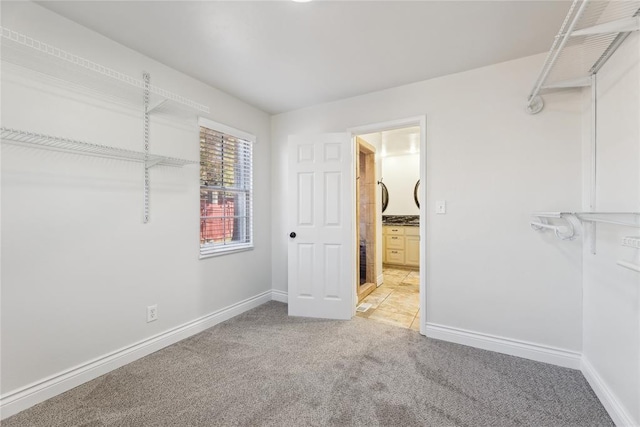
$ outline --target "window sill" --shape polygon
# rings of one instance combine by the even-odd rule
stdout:
[[[200,260],[204,259],[217,257],[241,252],[252,251],[254,248],[254,246],[248,246],[246,247],[240,247],[232,249],[225,250],[221,250],[207,254],[203,255],[204,254],[200,254],[199,258]]]

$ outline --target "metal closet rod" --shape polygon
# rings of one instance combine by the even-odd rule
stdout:
[[[601,218],[586,218],[580,215],[581,214],[576,214],[576,217],[582,221],[589,222],[604,223],[624,226],[638,228],[640,228],[640,224],[635,224],[627,222],[613,220]]]
[[[572,223],[578,220],[581,222],[604,223],[636,228],[640,228],[640,212],[536,212],[531,215],[539,219],[541,221],[530,221],[530,225],[534,230],[539,231],[545,229],[553,230],[558,238],[564,240],[573,240],[575,235]],[[640,250],[640,236],[627,236],[622,239],[622,245]],[[633,271],[640,272],[640,265],[623,260],[618,260],[616,265],[629,269]],[[636,221],[623,221],[600,217],[603,215],[624,215],[636,217]],[[570,227],[549,224],[546,218],[561,219],[565,220]],[[592,253],[595,254],[595,247],[593,246]],[[595,215],[590,218],[589,215]]]
[[[640,228],[640,224],[599,217],[590,217],[588,216],[618,215],[618,216],[622,215],[637,216],[640,220],[640,212],[533,212],[532,216],[540,218],[562,218],[567,215],[574,216],[582,221],[591,222],[601,222]]]
[[[530,221],[530,225],[534,230],[549,229],[554,231],[559,238],[573,238],[573,233],[569,236],[569,232],[573,232],[573,228],[578,223],[572,223],[571,218],[574,218],[574,222],[577,220],[581,222],[603,223],[617,225],[634,228],[640,228],[640,212],[535,212],[531,215],[539,219],[539,221]],[[570,227],[558,226],[548,223],[546,218],[560,219],[564,219]],[[636,217],[635,219],[626,221],[621,219],[602,217],[605,216],[623,216],[623,215]]]

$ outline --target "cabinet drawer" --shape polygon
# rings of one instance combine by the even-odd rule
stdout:
[[[404,227],[400,226],[385,226],[384,228],[386,232],[386,235],[404,235]]]
[[[404,249],[405,247],[405,240],[404,236],[392,235],[386,235],[385,238],[386,248],[389,249]]]
[[[419,236],[420,232],[420,227],[418,226],[406,226],[404,230],[404,234],[407,236]]]
[[[392,264],[404,264],[405,261],[404,256],[404,251],[402,250],[387,249],[386,254],[386,262]]]

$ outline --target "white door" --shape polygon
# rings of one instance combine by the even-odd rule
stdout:
[[[341,133],[289,137],[289,174],[288,213],[289,217],[288,256],[288,315],[337,319],[351,319],[355,305],[353,299],[355,274],[352,194],[354,185],[350,134]]]

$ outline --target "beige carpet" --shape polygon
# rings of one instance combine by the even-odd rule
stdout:
[[[417,332],[359,318],[347,322],[288,318],[285,304],[270,302],[222,324],[123,367],[3,421],[1,426],[237,426],[501,426],[613,426],[612,422],[580,372],[422,337]]]

